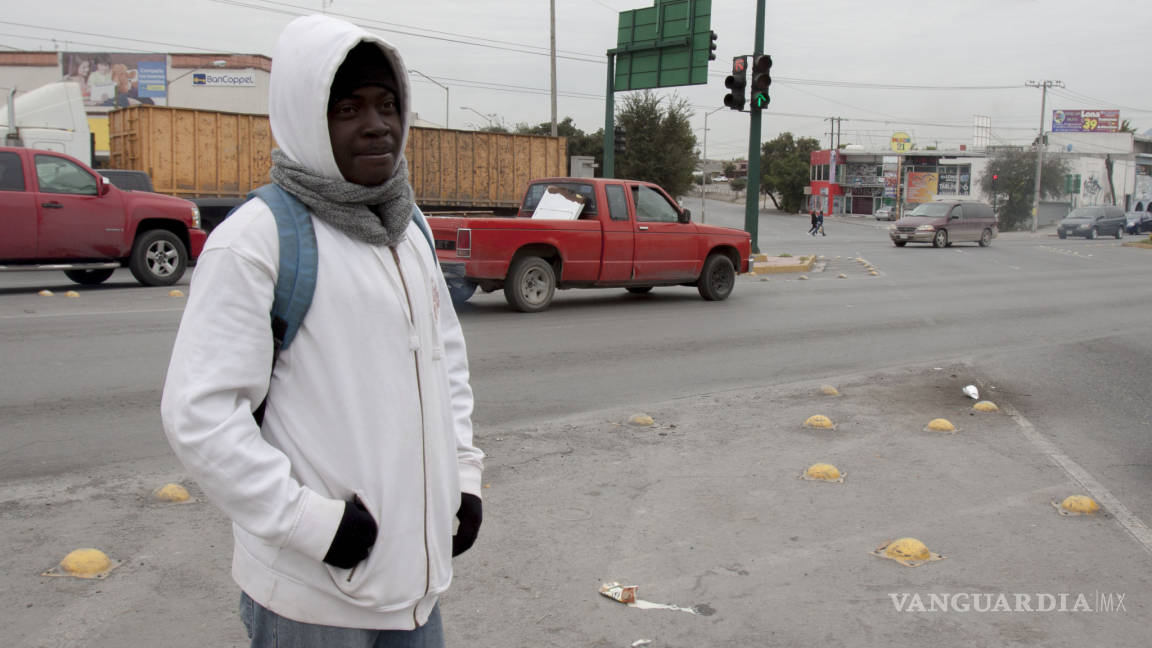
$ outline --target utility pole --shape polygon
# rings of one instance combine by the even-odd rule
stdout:
[[[839,149],[841,144],[841,126],[842,118],[836,117],[836,148]]]
[[[436,85],[445,90],[446,94],[445,123],[445,129],[449,128],[449,118],[450,96],[450,92],[448,87],[436,81],[427,75],[415,69],[410,69],[409,71],[419,75]]]
[[[550,0],[550,51],[551,85],[551,134],[554,138],[558,135],[557,118],[557,83],[556,60],[556,7],[555,0]]]
[[[1026,82],[1026,87],[1036,87],[1042,89],[1042,100],[1040,116],[1040,125],[1036,145],[1036,165],[1031,232],[1035,233],[1038,228],[1038,215],[1040,204],[1042,163],[1044,148],[1044,130],[1046,106],[1046,97],[1047,89],[1051,87],[1065,87],[1061,80],[1045,80],[1040,82],[1030,81]]]
[[[704,129],[702,151],[701,197],[700,220],[701,224],[705,222],[705,190],[707,174],[707,150],[708,116],[726,107],[722,106],[704,114]]]

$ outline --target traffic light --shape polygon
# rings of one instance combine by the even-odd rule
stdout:
[[[627,143],[626,138],[626,132],[624,128],[620,127],[616,127],[614,130],[614,151],[621,153],[625,152]]]
[[[992,188],[993,192],[995,192],[998,179],[998,175],[999,174],[995,173],[992,176]]]
[[[747,85],[747,79],[746,75],[747,65],[747,57],[741,56],[739,57],[734,57],[732,61],[732,74],[727,77],[725,81],[725,85],[730,91],[724,98],[723,104],[733,110],[743,111],[746,100],[745,93]]]
[[[753,66],[751,109],[759,111],[767,108],[770,102],[769,89],[772,81],[770,73],[773,64],[771,55],[764,54],[756,57]]]
[[[718,37],[716,31],[710,31],[710,40],[708,61],[716,60],[717,40]]]

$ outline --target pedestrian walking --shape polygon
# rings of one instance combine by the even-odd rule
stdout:
[[[815,236],[815,232],[817,231],[819,225],[819,221],[816,210],[812,210],[810,213],[810,219],[811,221],[810,228],[807,233],[811,236]]]
[[[294,19],[283,31],[274,49],[268,114],[278,150],[273,151],[272,181],[308,209],[315,235],[316,270],[313,300],[290,346],[280,351],[269,320],[281,266],[281,233],[270,202],[250,199],[213,231],[199,260],[171,358],[161,407],[165,432],[175,452],[206,494],[234,523],[233,577],[241,591],[240,613],[253,647],[444,646],[438,599],[452,580],[452,558],[471,547],[480,528],[482,452],[473,445],[471,416],[473,401],[464,338],[436,259],[417,222],[404,152],[411,119],[408,72],[398,51],[385,40],[351,24],[324,15]]]
[[[817,229],[822,236],[826,236],[824,229],[824,211],[819,211],[817,218]],[[815,233],[812,234],[815,236]]]

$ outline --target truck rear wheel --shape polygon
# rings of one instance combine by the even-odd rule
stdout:
[[[698,282],[698,290],[702,298],[709,301],[720,301],[726,299],[733,290],[735,281],[735,269],[730,259],[722,254],[712,254],[706,260]]]
[[[139,234],[133,246],[129,263],[129,267],[133,275],[141,284],[149,286],[163,286],[172,285],[180,279],[186,270],[188,258],[185,246],[177,235],[167,230],[157,229]]]
[[[548,308],[555,292],[556,280],[552,266],[539,257],[526,256],[513,261],[504,289],[506,301],[518,311],[529,313],[542,311]]]
[[[97,285],[105,281],[112,276],[115,270],[109,269],[96,269],[94,270],[66,270],[65,273],[69,279],[79,284],[86,285]]]

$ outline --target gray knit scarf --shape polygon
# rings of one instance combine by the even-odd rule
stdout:
[[[413,206],[412,191],[407,180],[407,166],[405,158],[401,155],[398,167],[392,177],[382,185],[369,187],[338,179],[323,177],[295,162],[279,149],[274,149],[271,154],[273,165],[270,174],[274,182],[309,207],[317,217],[353,238],[374,245],[393,247],[404,239],[406,230],[412,218]]]

